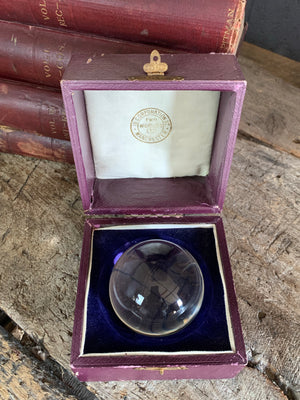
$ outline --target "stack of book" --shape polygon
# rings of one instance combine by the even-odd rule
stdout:
[[[196,52],[203,53],[218,52],[235,54],[239,45],[244,25],[245,0],[163,0],[128,0],[98,1],[88,0],[27,0],[15,0],[11,2],[0,0],[0,151],[31,156],[59,161],[72,162],[73,158],[60,88],[60,83],[63,73],[73,54],[78,53],[86,55],[87,59],[98,54],[111,53],[150,53],[155,48],[162,52]]]

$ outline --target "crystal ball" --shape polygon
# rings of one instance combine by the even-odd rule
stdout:
[[[111,304],[116,314],[122,322],[135,331],[141,334],[155,336],[162,336],[172,334],[183,328],[193,320],[201,308],[204,292],[204,282],[200,267],[192,255],[185,249],[169,241],[155,239],[141,242],[133,246],[123,253],[115,264],[110,277],[109,292]]]

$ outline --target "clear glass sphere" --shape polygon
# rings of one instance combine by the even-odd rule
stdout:
[[[173,333],[183,328],[194,319],[201,307],[204,291],[204,284],[201,270],[197,262],[190,253],[174,243],[163,240],[147,240],[133,246],[123,253],[116,263],[111,274],[109,287],[110,301],[115,312],[122,322],[135,331],[142,334],[154,336],[161,336]]]

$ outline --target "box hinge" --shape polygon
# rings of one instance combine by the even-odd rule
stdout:
[[[193,218],[202,217],[220,217],[222,213],[218,212],[215,212],[217,213],[212,213],[190,214],[177,213],[171,214],[132,214],[128,215],[122,214],[94,214],[86,215],[87,218],[115,219],[117,219],[116,220],[121,218],[125,220],[136,219],[136,218],[143,219],[154,219],[154,218],[167,220],[168,219],[175,219],[173,218],[180,219],[186,217],[195,217]]]
[[[92,214],[87,215],[87,214],[89,210],[88,209],[85,213],[87,218],[101,218],[106,219],[104,218],[111,219],[117,219],[121,218],[125,220],[129,220],[133,218],[147,219],[154,218],[162,218],[166,219],[171,218],[179,218],[177,219],[184,217],[185,214],[176,214],[178,213],[172,214],[129,214],[131,215],[123,214]]]

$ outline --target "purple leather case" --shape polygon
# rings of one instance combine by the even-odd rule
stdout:
[[[185,78],[180,80],[164,79],[128,79],[142,75],[142,67],[150,58],[146,55],[108,55],[88,60],[80,55],[73,59],[66,70],[61,84],[82,201],[85,212],[89,217],[85,224],[75,315],[71,360],[71,367],[81,381],[116,380],[229,378],[237,374],[246,363],[246,357],[229,259],[221,215],[246,86],[245,81],[235,56],[222,54],[177,54],[162,56],[162,61],[169,65],[168,76]],[[84,94],[84,90],[135,91],[195,91],[217,91],[221,92],[208,175],[172,178],[147,178],[100,179],[96,177]],[[203,264],[206,288],[206,296],[204,310],[197,320],[187,330],[162,340],[149,338],[127,331],[115,318],[110,307],[107,288],[115,252],[143,239],[154,237],[172,239],[190,250]],[[121,236],[119,229],[101,230],[102,227],[123,227]]]

